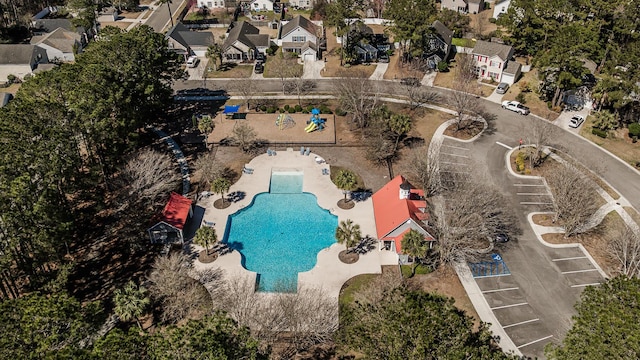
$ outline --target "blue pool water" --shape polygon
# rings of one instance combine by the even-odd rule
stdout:
[[[255,196],[251,205],[229,216],[226,233],[223,242],[242,254],[242,264],[246,269],[259,273],[258,290],[273,292],[295,292],[297,288],[297,273],[310,270],[315,266],[318,252],[335,243],[335,230],[338,224],[337,217],[318,206],[316,197],[312,194],[302,192],[302,173],[290,172],[274,172],[271,179],[270,193],[262,193]]]

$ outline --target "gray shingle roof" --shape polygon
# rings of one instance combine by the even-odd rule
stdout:
[[[32,38],[31,43],[35,45],[40,44],[44,44],[48,45],[65,53],[72,53],[74,50],[74,46],[76,43],[80,43],[81,39],[80,35],[74,32],[67,30],[63,28],[57,28],[56,30],[43,36],[36,37]]]
[[[192,31],[182,32],[182,30],[179,34],[189,46],[208,46],[214,44],[214,38],[212,32],[200,32]]]
[[[447,28],[444,24],[437,20],[433,22],[432,26],[435,30],[445,42],[447,45],[451,45],[452,40],[453,36],[453,32]]]
[[[23,44],[0,44],[0,64],[15,65],[20,65],[31,64],[32,55],[37,45]]]
[[[249,47],[254,47],[255,45],[246,35],[258,35],[259,31],[256,27],[247,22],[243,21],[238,23],[234,23],[233,28],[229,31],[229,35],[223,44],[223,51],[226,51],[231,45],[237,41],[239,41]]]
[[[519,70],[521,66],[521,64],[515,61],[509,61],[507,64],[506,68],[503,70],[503,74],[504,73],[515,75]]]
[[[483,55],[488,57],[497,56],[504,61],[508,61],[512,48],[511,46],[503,44],[495,43],[479,40],[476,44],[473,49],[473,54]]]
[[[270,39],[268,34],[249,34],[245,36],[251,43],[257,47],[269,47],[270,45]]]
[[[292,20],[282,26],[281,38],[287,37],[285,36],[290,33],[297,28],[301,27],[313,35],[318,36],[318,30],[317,26],[308,19],[298,15]]]
[[[36,32],[50,33],[59,28],[63,28],[63,29],[76,32],[80,34],[84,32],[84,29],[81,27],[76,28],[69,19],[41,19],[33,21],[33,30]]]

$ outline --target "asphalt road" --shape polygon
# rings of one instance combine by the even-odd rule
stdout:
[[[166,4],[160,5],[154,10],[145,23],[147,25],[153,28],[155,32],[162,33],[165,26],[170,23],[169,11]],[[180,8],[181,4],[187,0],[173,0],[170,6],[171,10],[171,14],[175,16],[176,11]]]

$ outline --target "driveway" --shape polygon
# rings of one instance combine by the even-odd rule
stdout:
[[[310,60],[307,58],[303,64],[303,73],[302,78],[307,79],[321,79],[321,72],[323,68],[324,70],[325,62],[322,60]]]
[[[580,127],[576,128],[570,128],[569,125],[570,120],[574,115],[578,115],[582,116],[586,119],[589,114],[589,109],[585,108],[579,111],[563,111],[553,123],[557,126],[563,129],[567,129],[567,130],[572,132],[578,134],[580,130],[586,121],[582,123]]]
[[[372,74],[369,79],[372,80],[383,80],[383,77],[388,68],[389,63],[376,63],[376,68]]]

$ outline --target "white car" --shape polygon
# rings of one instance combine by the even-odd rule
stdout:
[[[186,65],[190,68],[194,68],[198,66],[199,60],[197,56],[191,56],[187,59]]]
[[[575,115],[570,119],[569,126],[569,127],[574,128],[578,128],[584,121],[585,120],[583,116],[579,115]]]
[[[530,112],[529,108],[516,101],[506,101],[502,102],[502,109],[506,109],[519,113],[523,115],[528,115]]]

